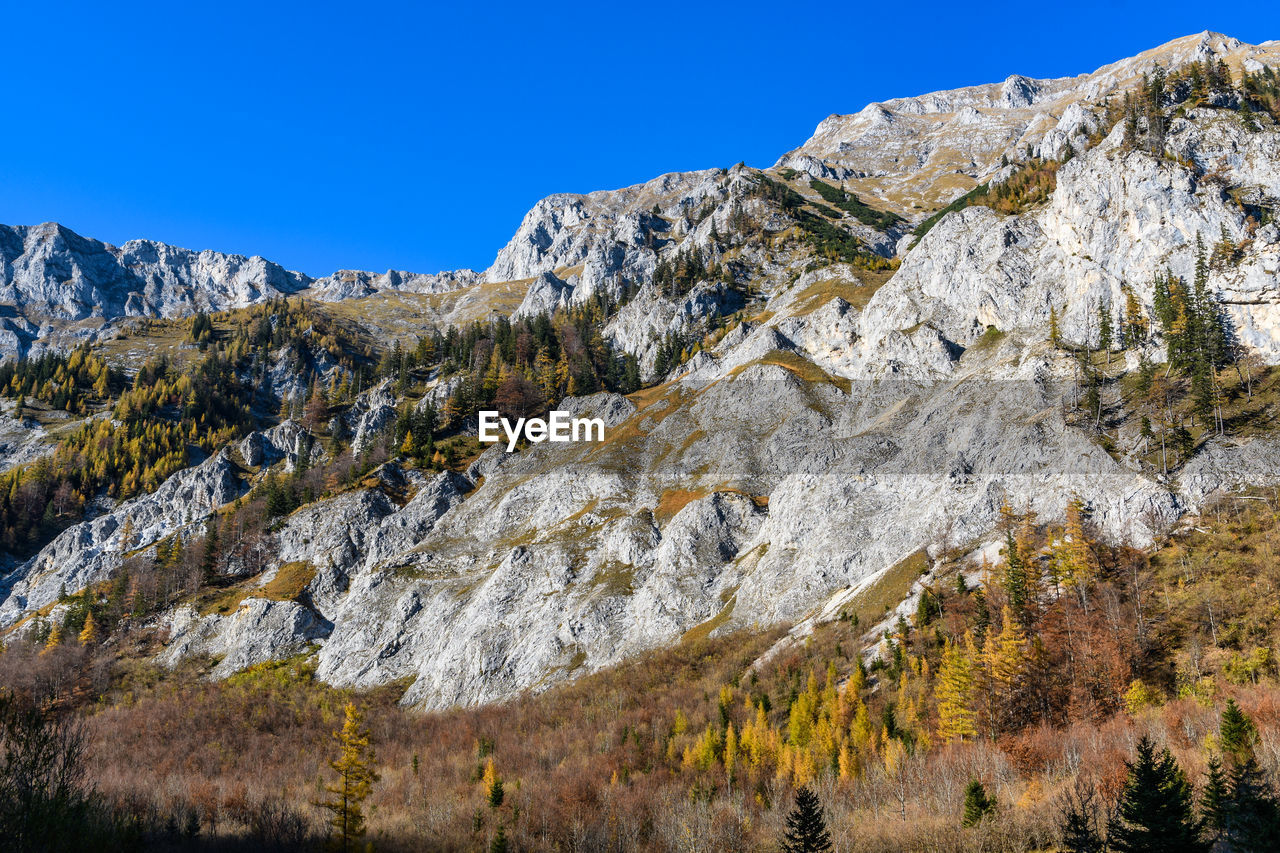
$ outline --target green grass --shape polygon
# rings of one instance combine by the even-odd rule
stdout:
[[[683,634],[680,643],[698,642],[708,639],[711,633],[729,621],[732,615],[736,602],[736,594],[730,596],[727,602],[720,612],[708,620],[695,626]]]
[[[984,183],[966,193],[920,223],[913,232],[917,243],[947,214],[961,210],[977,202],[986,195],[989,185]]]
[[[875,209],[862,202],[856,194],[849,193],[815,178],[810,178],[810,185],[824,200],[855,217],[860,223],[883,231],[902,221],[902,217],[895,213]]]
[[[207,588],[196,595],[192,603],[202,615],[226,615],[236,612],[246,598],[261,598],[273,601],[296,601],[316,575],[316,568],[307,562],[289,562],[280,566],[272,580],[261,586],[253,579],[227,587]]]
[[[976,352],[981,352],[995,348],[1008,334],[1000,330],[993,326],[988,326],[984,333],[967,349]]]
[[[928,557],[922,549],[911,554],[888,569],[842,608],[842,615],[851,618],[856,615],[859,628],[865,631],[882,621],[886,614],[905,600],[913,584],[929,567]]]

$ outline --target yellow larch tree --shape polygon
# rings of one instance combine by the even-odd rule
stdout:
[[[63,628],[61,622],[55,622],[46,641],[42,654],[55,648],[62,643],[64,636]]]
[[[731,785],[735,777],[735,773],[738,751],[738,739],[733,724],[729,723],[726,729],[723,760],[726,776]]]
[[[974,708],[974,665],[967,648],[948,640],[945,646],[935,691],[939,713],[938,735],[944,743],[976,737],[976,714]]]
[[[1002,627],[999,634],[989,634],[983,651],[984,685],[987,696],[987,725],[991,736],[1008,723],[1014,708],[1017,689],[1025,669],[1026,633],[1007,605],[1002,612]]]
[[[481,782],[486,802],[493,809],[500,808],[505,796],[503,780],[498,773],[493,756],[488,756]]]
[[[343,726],[333,735],[339,746],[338,758],[330,762],[330,766],[338,776],[338,780],[325,788],[332,798],[317,804],[331,813],[329,849],[343,853],[360,850],[366,828],[362,805],[379,777],[374,768],[375,757],[362,713],[354,703],[349,702],[345,705]]]
[[[1068,502],[1066,510],[1066,519],[1062,538],[1055,549],[1055,561],[1058,574],[1065,585],[1079,591],[1084,601],[1084,591],[1097,576],[1098,568],[1097,562],[1084,529],[1084,510],[1083,501],[1077,496],[1073,496]]]
[[[79,641],[82,646],[90,646],[98,644],[99,634],[96,621],[92,612],[89,612],[86,617],[84,625],[79,635]]]

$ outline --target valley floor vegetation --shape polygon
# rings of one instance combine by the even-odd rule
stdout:
[[[486,707],[419,714],[396,704],[404,684],[356,693],[319,684],[310,656],[256,666],[223,682],[207,682],[197,661],[172,674],[144,660],[158,639],[139,625],[105,633],[107,594],[88,601],[78,633],[57,626],[44,640],[13,641],[0,657],[3,819],[19,823],[10,840],[63,831],[133,849],[296,849],[461,850],[767,850],[804,835],[793,849],[816,849],[825,831],[834,850],[1265,850],[1280,829],[1275,787],[1280,765],[1280,671],[1277,666],[1280,494],[1229,495],[1148,553],[1099,541],[1080,502],[1072,501],[1061,527],[1005,507],[1002,557],[988,566],[952,553],[932,564],[918,554],[889,574],[924,584],[913,613],[899,616],[887,608],[903,591],[872,590],[802,640],[774,631],[699,637],[541,693]]]

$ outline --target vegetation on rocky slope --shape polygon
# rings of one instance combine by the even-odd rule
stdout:
[[[696,639],[536,695],[493,706],[419,715],[396,706],[397,686],[356,694],[319,685],[307,658],[258,666],[219,684],[201,681],[196,666],[168,676],[139,661],[154,641],[144,629],[119,632],[105,643],[90,629],[14,644],[0,657],[0,679],[16,698],[58,719],[82,719],[90,732],[92,771],[102,809],[149,844],[229,843],[297,850],[325,833],[313,803],[333,777],[326,764],[349,699],[365,709],[378,776],[364,814],[377,849],[477,849],[500,832],[517,849],[765,849],[779,840],[795,786],[816,790],[838,850],[1055,849],[1061,844],[1068,811],[1103,834],[1123,796],[1137,737],[1147,735],[1187,774],[1189,797],[1202,810],[1213,804],[1215,761],[1229,761],[1219,721],[1233,698],[1258,732],[1248,739],[1260,792],[1272,791],[1280,765],[1280,676],[1275,655],[1279,627],[1272,607],[1280,572],[1274,545],[1280,528],[1280,494],[1258,493],[1226,498],[1150,553],[1095,540],[1086,514],[1074,503],[1063,527],[1039,524],[1031,514],[1006,509],[1002,557],[986,567],[955,555],[913,564],[926,572],[914,612],[877,621],[855,602],[803,640],[781,642],[778,631]],[[976,779],[995,804],[965,827],[965,789]]]

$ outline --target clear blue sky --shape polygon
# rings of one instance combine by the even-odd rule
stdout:
[[[1002,79],[1013,72],[1042,77],[1076,74],[1186,34],[1212,28],[1254,43],[1280,37],[1280,12],[1250,3],[1052,3],[1042,12],[1032,4],[737,2],[452,3],[179,3],[9,3],[3,13],[6,123],[0,138],[0,223],[21,225],[56,219],[82,234],[116,243],[142,236],[192,248],[258,254],[318,277],[339,268],[436,270],[487,266],[533,202],[547,193],[615,188],[671,171],[746,163],[763,167],[802,142],[828,113],[855,111],[874,100]]]

